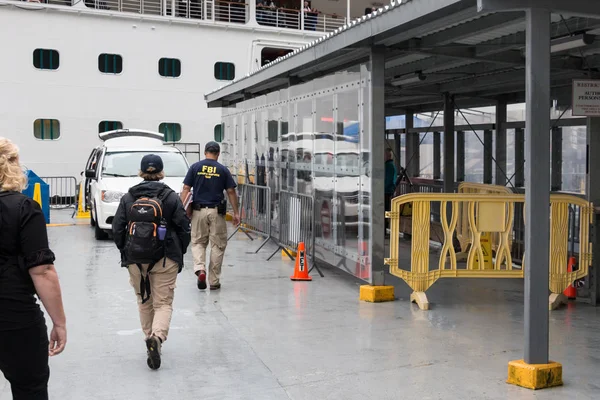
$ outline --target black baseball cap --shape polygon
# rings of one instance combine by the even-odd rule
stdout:
[[[143,157],[141,161],[141,171],[145,173],[159,173],[163,171],[163,162],[160,156],[153,154],[148,154]]]
[[[213,141],[209,141],[211,142],[206,143],[205,148],[205,152],[216,153],[220,153],[220,146],[217,142]]]

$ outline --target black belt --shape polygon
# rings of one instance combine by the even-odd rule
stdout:
[[[206,208],[210,209],[217,208],[218,208],[218,205],[208,205],[196,204],[192,204],[192,209],[195,210],[200,210]]]

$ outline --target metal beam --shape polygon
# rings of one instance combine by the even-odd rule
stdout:
[[[440,132],[435,131],[433,135],[433,175],[433,179],[439,180],[441,177],[441,163],[442,159],[441,154],[441,137]]]
[[[454,103],[452,95],[446,92],[444,95],[444,171],[444,182],[443,184],[445,193],[453,193],[455,186],[455,126]]]
[[[563,164],[562,149],[563,138],[562,136],[563,132],[561,127],[553,127],[551,131],[551,191],[558,191],[562,190],[562,162]]]
[[[399,134],[395,134],[394,137],[394,145],[395,161],[396,171],[400,171],[400,169],[402,165],[401,148],[401,144],[402,136]],[[386,133],[388,132],[390,131],[386,131]]]
[[[523,12],[513,12],[511,13],[500,13],[488,15],[466,23],[458,25],[424,37],[421,41],[421,46],[438,46],[460,41],[464,39],[496,30],[521,23],[525,16]]]
[[[406,136],[406,157],[407,159],[405,168],[407,169],[407,172],[410,177],[418,177],[420,173],[420,158],[419,137],[419,133],[410,132],[413,128],[414,116],[413,112],[410,110],[406,112],[405,119],[405,125],[408,133]]]
[[[501,87],[505,85],[512,85],[524,83],[525,79],[525,74],[523,70],[515,70],[512,72],[503,73],[486,76],[474,77],[467,79],[459,80],[430,87],[424,87],[423,90],[431,92],[437,89],[440,92],[451,92],[456,94],[463,93],[468,93],[490,87]],[[562,79],[582,78],[587,76],[586,72],[582,70],[580,71],[568,71],[554,74],[553,79]]]
[[[514,184],[516,188],[524,187],[525,183],[525,135],[524,128],[515,128],[515,161]]]
[[[416,48],[411,51],[416,53],[443,56],[450,59],[458,59],[474,61],[485,63],[493,63],[500,66],[517,66],[524,65],[524,59],[519,50],[510,50],[506,52],[497,54],[492,54],[485,56],[477,55],[475,46],[453,46],[451,47],[425,48]]]
[[[363,22],[354,24],[337,34],[329,34],[326,40],[322,38],[315,40],[315,44],[279,61],[268,67],[240,79],[222,88],[205,95],[205,99],[209,107],[213,106],[215,101],[222,99],[271,79],[284,76],[289,76],[291,72],[301,70],[311,66],[326,57],[330,57],[350,47],[370,46],[378,37],[391,36],[407,27],[418,26],[421,31],[421,36],[428,28],[428,23],[438,20],[445,14],[468,6],[461,0],[421,0],[400,3],[384,13],[378,14]]]
[[[465,182],[465,132],[462,130],[458,130],[456,133],[456,182]]]
[[[587,118],[568,118],[564,119],[551,119],[551,126],[556,127],[577,127],[586,126],[587,122]],[[466,131],[471,132],[471,128],[477,131],[482,130],[495,130],[497,126],[496,124],[486,123],[481,124],[463,125],[455,125],[455,131]],[[443,125],[439,126],[438,125],[430,127],[418,127],[408,130],[411,132],[416,132],[420,133],[427,132],[443,131]],[[525,129],[525,121],[511,121],[503,124],[505,129]],[[406,129],[394,129],[393,131],[402,134],[406,133]],[[458,103],[457,99],[455,102]]]
[[[464,60],[452,59],[448,57],[441,56],[437,56],[398,66],[393,70],[389,68],[386,72],[388,75],[393,74],[402,75],[418,70],[426,72],[433,72],[441,70],[449,70],[453,68],[457,68],[469,64]],[[506,52],[512,50],[525,48],[525,32],[523,31],[491,40],[475,45],[475,53],[477,57],[483,57]],[[559,37],[571,34],[573,32],[583,32],[595,29],[600,28],[600,21],[588,18],[567,18],[566,21],[560,21],[552,23],[551,32],[552,37]],[[422,45],[431,46],[433,42],[426,37],[421,40]],[[473,21],[463,25],[467,28]],[[560,68],[560,65],[554,65],[553,68]],[[440,33],[440,40],[445,30]]]
[[[524,329],[525,335],[525,362],[529,364],[548,364],[549,339],[548,283],[549,279],[550,185],[550,136],[550,12],[542,9],[529,9],[526,13],[527,32],[526,49],[527,60],[526,75],[526,152],[525,175],[526,179],[525,202],[525,297]]]
[[[371,69],[370,74],[371,80],[369,97],[370,101],[364,103],[364,107],[369,107],[369,147],[371,154],[371,177],[383,177],[385,173],[384,159],[385,141],[385,114],[384,110],[385,88],[384,79],[385,57],[385,48],[372,48],[370,57]],[[385,273],[384,259],[385,247],[385,214],[384,179],[370,179],[370,186],[371,206],[369,210],[369,223],[370,237],[361,238],[370,243],[370,250],[372,274],[372,285],[383,285]]]
[[[493,162],[493,132],[490,130],[484,130],[484,141],[483,158],[484,164],[483,183],[488,184],[492,184],[493,180],[492,170]]]
[[[504,187],[507,183],[507,162],[506,158],[507,150],[507,136],[506,129],[504,126],[507,120],[507,103],[505,99],[499,99],[496,108],[495,140],[496,144],[495,150],[496,170],[495,183]]]
[[[501,12],[522,10],[531,9],[538,9],[555,13],[562,13],[570,15],[575,15],[587,17],[600,17],[600,5],[597,1],[583,0],[556,1],[542,0],[478,0],[478,11],[483,12]]]

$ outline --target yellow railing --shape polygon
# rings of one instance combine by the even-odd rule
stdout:
[[[428,309],[429,305],[425,293],[439,278],[524,278],[524,266],[513,265],[510,248],[515,204],[525,202],[524,194],[474,194],[415,193],[397,197],[392,200],[391,211],[386,213],[386,217],[391,219],[391,238],[398,238],[401,218],[412,218],[412,240],[410,254],[401,254],[398,239],[390,242],[390,257],[384,261],[390,268],[390,273],[404,280],[414,290],[410,300],[417,303],[421,309]],[[593,205],[573,195],[551,195],[550,270],[549,288],[552,292],[550,308],[554,308],[565,300],[562,293],[570,283],[587,275],[592,258],[589,230],[593,215]],[[567,273],[569,234],[569,210],[571,206],[579,208],[579,270]],[[438,263],[430,265],[430,232],[432,203],[439,203],[441,224],[444,236]],[[464,231],[470,244],[465,262],[461,263],[453,245],[453,237],[457,232],[458,218],[466,218],[468,228]],[[482,233],[493,233],[492,244],[497,250],[491,266],[485,266],[482,244]],[[412,217],[401,216],[401,207],[412,202]],[[405,268],[401,268],[401,256],[406,260]]]
[[[471,244],[470,239],[468,215],[468,207],[465,203],[460,211],[461,213],[458,220],[457,233],[457,238],[461,246],[461,251],[458,256],[462,261],[467,255]],[[485,184],[466,182],[460,182],[458,189],[458,193],[463,194],[512,194],[513,192],[508,188],[504,186]],[[495,233],[490,235],[492,243],[498,243],[498,237]],[[508,248],[512,249],[512,237],[509,237]],[[492,245],[492,249],[497,252],[499,250]],[[510,211],[514,213],[514,206]]]

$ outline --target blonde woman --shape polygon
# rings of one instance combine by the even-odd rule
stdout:
[[[49,376],[48,357],[59,354],[64,350],[67,338],[66,329],[66,322],[58,276],[53,264],[55,259],[53,252],[49,249],[45,221],[42,211],[36,202],[20,193],[26,185],[26,178],[19,163],[18,148],[10,141],[0,136],[0,369],[10,383],[14,400],[48,400],[47,388]],[[53,326],[49,340],[44,316],[34,297],[36,293],[53,321]]]

